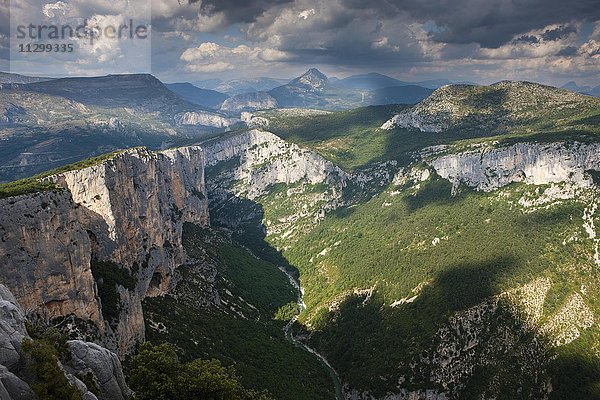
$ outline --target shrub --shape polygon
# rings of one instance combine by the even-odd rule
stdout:
[[[58,351],[50,344],[44,340],[34,339],[25,339],[22,345],[23,351],[31,358],[27,366],[30,371],[35,375],[36,382],[30,386],[41,400],[81,400],[81,394],[75,387],[71,385],[60,366]]]
[[[233,400],[266,400],[271,399],[267,393],[244,389],[240,384],[233,368],[222,366],[219,361],[197,359],[188,363],[181,363],[173,346],[167,343],[155,346],[147,342],[142,345],[138,354],[132,358],[129,374],[129,385],[136,393],[136,400],[179,400],[196,399]]]

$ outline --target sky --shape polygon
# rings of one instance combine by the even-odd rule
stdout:
[[[377,72],[407,81],[442,79],[490,83],[505,79],[534,81],[557,85],[573,80],[581,85],[600,86],[600,7],[597,0],[314,0],[64,0],[58,1],[36,0],[0,0],[0,69],[54,76],[96,75],[125,72],[151,72],[165,82],[261,77],[291,78],[314,66],[330,76],[343,77],[354,74]],[[40,24],[74,22],[83,19],[106,25],[134,20],[149,27],[150,37],[144,40],[117,40],[101,37],[92,44],[70,39],[76,50],[68,54],[39,54],[34,57],[15,50],[15,25],[31,23]]]

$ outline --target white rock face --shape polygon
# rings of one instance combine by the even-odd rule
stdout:
[[[257,116],[249,112],[241,112],[241,120],[245,123],[248,128],[253,129],[265,130],[269,128],[269,124],[270,124],[268,119],[263,117]]]
[[[448,123],[437,117],[430,116],[425,113],[419,113],[414,111],[412,112],[404,112],[396,115],[382,125],[380,129],[390,130],[396,127],[402,128],[417,129],[423,132],[439,133],[448,128]]]
[[[27,310],[42,310],[54,317],[72,314],[84,320],[91,320],[105,335],[105,344],[125,355],[139,340],[144,339],[144,325],[141,303],[144,297],[163,294],[169,290],[175,268],[187,260],[180,241],[183,223],[208,224],[208,203],[204,183],[204,153],[200,147],[187,147],[155,153],[142,149],[131,149],[97,165],[49,177],[65,190],[20,196],[1,200],[0,227],[0,263],[3,267],[0,276]],[[103,320],[90,265],[92,259],[111,261],[131,271],[137,271],[137,285],[134,291],[118,288],[123,306],[116,330]]]
[[[445,86],[438,89],[430,96],[418,104],[396,115],[381,126],[381,129],[389,130],[395,127],[413,129],[417,129],[423,132],[431,132],[436,133],[441,132],[449,127],[451,121],[451,117],[459,114],[460,106],[454,102],[454,88],[461,88],[460,84],[455,86]]]
[[[229,179],[233,181],[241,181],[240,189],[246,191],[248,199],[253,199],[263,194],[268,186],[279,183],[290,184],[305,180],[311,184],[317,184],[325,182],[340,182],[346,179],[346,173],[317,154],[294,144],[288,143],[271,133],[254,129],[229,138],[220,140],[202,145],[206,153],[206,167],[214,166],[220,162],[239,158],[239,164],[232,168]]]
[[[551,143],[547,144],[531,143],[522,143],[507,147],[496,148],[489,150],[478,150],[442,156],[428,161],[440,176],[451,181],[455,184],[464,184],[482,191],[491,191],[515,182],[523,182],[537,185],[562,182],[573,182],[584,186],[590,183],[590,178],[586,176],[585,171],[590,170],[600,170],[600,145],[596,144],[566,143]]]
[[[186,112],[176,116],[176,123],[183,125],[193,125],[206,126],[218,128],[226,128],[234,125],[240,121],[235,118],[228,118],[215,114],[199,112]]]
[[[252,93],[248,93],[236,95],[229,98],[224,101],[220,109],[224,111],[235,112],[263,110],[277,108],[278,105],[277,100],[265,92],[254,92]]]

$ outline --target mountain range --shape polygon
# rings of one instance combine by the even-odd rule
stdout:
[[[600,85],[599,85],[595,87],[587,86],[581,86],[577,85],[574,81],[571,81],[562,86],[562,88],[576,92],[587,94],[597,97],[600,97]]]
[[[2,142],[0,168],[0,182],[41,172],[64,164],[126,147],[145,145],[155,149],[192,140],[229,129],[239,122],[239,118],[192,103],[177,95],[151,75],[116,75],[96,78],[65,78],[25,84],[12,84],[0,90],[0,124]]]

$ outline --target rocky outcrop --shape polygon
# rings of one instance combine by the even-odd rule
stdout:
[[[268,119],[264,117],[257,116],[249,112],[241,112],[241,118],[242,122],[244,122],[249,129],[253,129],[268,130],[270,123]]]
[[[438,89],[430,96],[415,106],[408,109],[396,115],[385,123],[381,128],[384,129],[391,129],[395,127],[412,129],[416,129],[425,132],[433,132],[437,133],[448,129],[453,119],[462,114],[460,103],[456,100],[458,95],[467,85],[454,85],[452,86],[445,86]]]
[[[464,184],[482,191],[491,191],[514,182],[523,182],[537,185],[561,182],[572,182],[582,185],[590,185],[592,180],[585,171],[592,170],[600,170],[600,145],[596,144],[568,143],[558,142],[545,144],[539,143],[521,143],[506,147],[493,148],[489,149],[481,148],[456,154],[450,154],[431,158],[428,162],[440,176],[453,182],[454,185]]]
[[[276,108],[278,104],[275,98],[265,92],[256,92],[252,93],[248,93],[236,95],[225,100],[221,106],[221,110],[231,112],[252,111]]]
[[[232,126],[239,122],[239,119],[235,118],[228,118],[217,114],[201,112],[184,112],[186,113],[179,114],[174,117],[177,124],[182,125],[207,126],[217,128],[227,128]]]
[[[64,368],[73,375],[80,376],[90,373],[94,376],[98,388],[100,392],[100,398],[114,400],[126,400],[132,397],[132,392],[125,383],[125,379],[120,361],[116,354],[96,344],[76,340],[74,341],[69,341],[69,348],[72,354],[72,358]]]
[[[4,285],[0,285],[0,364],[8,369],[13,369],[19,366],[21,354],[21,344],[24,338],[29,337],[25,328],[25,316],[21,307],[11,292]]]
[[[26,114],[26,110],[20,106],[10,103],[4,108],[4,109],[0,115],[0,123],[4,123],[11,124],[17,122],[19,118]]]
[[[22,358],[21,344],[23,340],[29,337],[25,328],[25,317],[22,309],[12,294],[4,285],[0,285],[0,398],[8,400],[30,400],[36,398],[33,391],[28,384],[15,374],[21,367],[23,363]]]
[[[4,366],[0,364],[0,399],[5,400],[32,400],[37,398],[37,397],[29,385],[9,370]]]
[[[145,338],[141,302],[145,297],[159,295],[169,290],[175,268],[185,262],[186,257],[181,244],[182,223],[208,224],[207,199],[204,184],[204,153],[200,147],[188,147],[154,153],[142,148],[125,151],[95,165],[62,173],[48,178],[63,189],[1,200],[2,212],[0,216],[0,266],[0,281],[8,286],[27,310],[46,313],[51,317],[71,315],[93,322],[104,335],[104,344],[124,355],[140,340]],[[93,259],[112,262],[136,276],[135,289],[118,288],[122,306],[116,328],[103,320],[95,282],[91,272],[91,263]]]
[[[80,391],[84,400],[127,400],[132,397],[132,393],[125,383],[122,367],[117,355],[102,347],[94,344],[77,341],[70,341],[71,360],[68,365],[60,365],[68,381]],[[22,351],[21,345],[24,340],[31,340],[25,326],[26,318],[23,310],[13,295],[4,285],[0,285],[0,398],[4,400],[33,400],[38,398],[30,386],[31,375],[26,372],[25,367],[29,360]],[[91,372],[100,391],[99,396],[94,395],[78,377]]]

